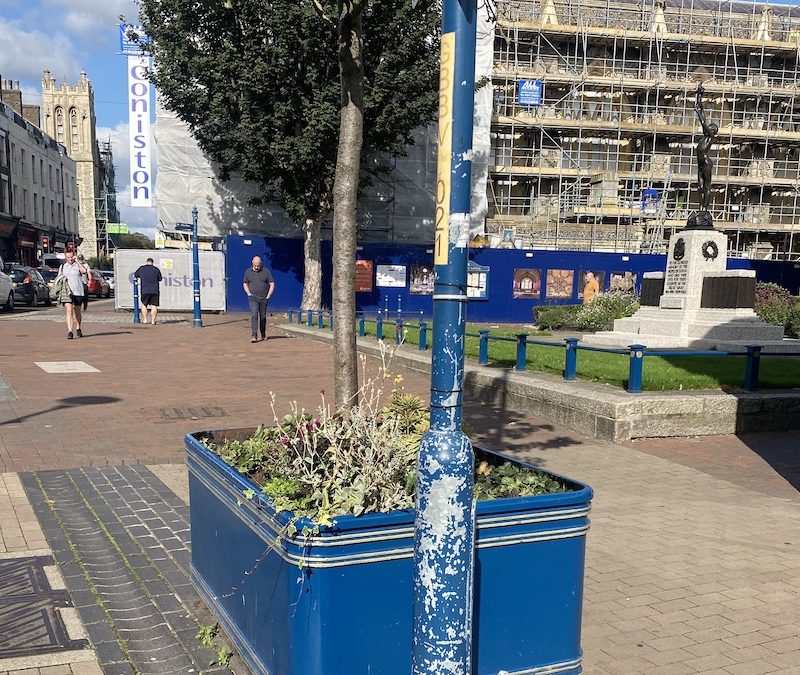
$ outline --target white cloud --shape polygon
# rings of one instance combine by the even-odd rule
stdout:
[[[135,23],[138,19],[138,11],[134,0],[45,0],[44,5],[63,11],[63,23],[70,31],[86,37],[96,36],[97,31],[110,30],[119,23],[119,16],[124,16],[128,22]]]
[[[17,21],[13,21],[0,17],[0,72],[5,78],[29,82],[40,82],[43,69],[52,64],[54,54],[58,54],[58,76],[64,75],[73,80],[77,79],[81,70],[80,57],[75,47],[64,35],[59,33],[47,34],[37,30],[27,30]],[[40,91],[40,85],[36,87]]]
[[[97,141],[101,144],[110,140],[114,159],[117,206],[120,212],[120,221],[128,223],[131,232],[137,231],[145,233],[152,238],[155,233],[157,222],[156,208],[136,208],[130,207],[130,190],[129,165],[130,161],[129,144],[129,126],[127,122],[120,122],[114,127],[97,127],[96,131]]]

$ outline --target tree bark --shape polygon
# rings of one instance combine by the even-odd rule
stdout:
[[[358,385],[355,322],[355,295],[354,288],[356,245],[356,214],[363,135],[363,110],[362,11],[368,0],[340,0],[338,24],[340,78],[341,86],[340,129],[334,187],[333,264],[334,362],[335,404],[337,408],[356,406],[358,400]]]
[[[323,217],[318,215],[313,217],[307,217],[302,228],[304,243],[304,282],[301,303],[301,309],[320,309],[322,300],[321,292],[322,288],[321,245],[321,225]]]

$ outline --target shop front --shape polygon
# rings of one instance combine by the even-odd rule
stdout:
[[[50,230],[43,230],[31,224],[20,222],[17,231],[17,260],[22,264],[36,267],[39,265],[40,253],[40,237],[43,233],[47,234]]]
[[[18,219],[0,215],[0,257],[5,262],[12,262],[16,260],[16,239]]]

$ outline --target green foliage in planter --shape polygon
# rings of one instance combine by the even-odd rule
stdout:
[[[542,305],[534,308],[534,314],[536,326],[541,330],[559,330],[563,328],[572,328],[577,326],[577,316],[582,307],[578,305]]]
[[[429,425],[429,413],[418,396],[394,391],[386,405],[377,407],[372,396],[348,411],[333,414],[323,405],[315,416],[296,409],[269,427],[260,427],[251,437],[244,440],[232,440],[210,446],[224,461],[254,481],[270,499],[277,511],[291,511],[296,518],[306,517],[319,525],[328,525],[336,517],[413,508],[416,461],[421,439]],[[566,487],[548,475],[508,462],[477,460],[475,494],[478,499],[490,499],[565,491]]]
[[[639,300],[632,294],[616,291],[597,295],[590,303],[581,307],[576,316],[576,323],[579,328],[593,331],[612,330],[614,320],[632,316],[639,308]]]
[[[789,323],[792,304],[792,299],[788,290],[775,283],[758,282],[756,286],[755,305],[755,312],[761,319],[770,324],[780,326],[785,326]]]

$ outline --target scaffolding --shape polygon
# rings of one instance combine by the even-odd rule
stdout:
[[[706,118],[720,127],[713,153],[712,213],[716,227],[728,233],[732,255],[762,254],[768,248],[782,258],[795,254],[794,229],[800,215],[800,101],[799,94],[800,7],[711,0],[647,0],[643,3],[590,0],[498,0],[493,73],[494,105],[487,233],[498,234],[511,227],[527,246],[625,252],[663,250],[668,236],[685,225],[687,216],[697,208],[695,147],[702,133],[694,109],[696,86],[703,83]],[[542,95],[534,102],[524,101],[518,92],[521,81],[536,82]]]
[[[109,235],[108,223],[119,223],[119,214],[116,203],[115,180],[115,170],[113,160],[112,146],[110,141],[98,143],[99,157],[99,190],[96,190],[95,207],[95,216],[97,231],[97,240],[101,256],[109,256],[115,247],[113,240]]]

